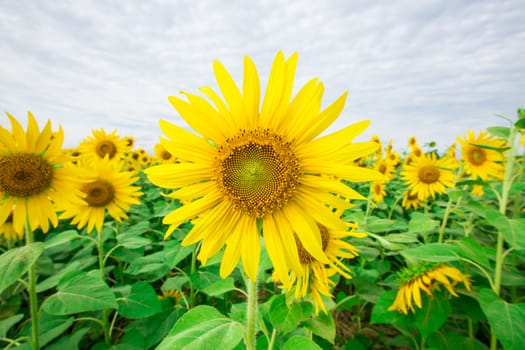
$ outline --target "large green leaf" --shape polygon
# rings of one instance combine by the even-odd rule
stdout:
[[[85,335],[90,329],[89,327],[85,327],[80,329],[72,334],[63,336],[58,340],[47,347],[46,346],[46,350],[79,350],[79,344],[82,339]]]
[[[422,298],[422,309],[416,309],[415,319],[417,327],[423,336],[427,337],[438,330],[446,321],[451,311],[451,308],[449,300],[441,294],[436,293],[431,299],[426,294]]]
[[[481,307],[498,339],[506,350],[520,350],[525,349],[525,320],[525,304],[510,304],[500,298],[490,289],[484,288],[479,291],[478,299]]]
[[[44,248],[44,244],[40,242],[36,242],[17,248],[11,249],[0,255],[0,293],[4,291],[8,287],[23,275],[29,268],[33,264],[34,264],[42,253]]]
[[[98,275],[98,271],[94,271],[96,275],[82,272],[65,276],[59,283],[57,287],[58,291],[45,300],[42,306],[43,310],[50,314],[57,315],[64,315],[106,309],[112,309],[117,307],[117,303],[114,294],[104,281]]]
[[[442,243],[431,243],[429,244],[421,245],[417,247],[404,250],[400,253],[407,258],[412,258],[423,261],[440,262],[444,262],[451,261],[460,260],[459,253],[459,248],[454,245]]]
[[[331,313],[320,312],[316,317],[311,319],[304,322],[304,326],[311,330],[313,334],[314,334],[327,340],[333,344],[335,340],[336,330],[335,322]]]
[[[240,342],[243,337],[244,329],[243,325],[228,318],[211,306],[201,305],[190,310],[179,319],[168,335],[158,346],[155,350],[171,350],[175,349],[196,350],[212,350],[216,349],[227,350],[232,349]]]
[[[297,328],[299,322],[301,321],[302,311],[300,304],[295,302],[290,305],[287,305],[285,295],[280,295],[273,299],[269,307],[269,316],[270,320],[274,327],[280,331],[284,334],[288,333],[292,331]]]
[[[419,233],[423,233],[434,230],[438,227],[439,223],[437,220],[433,220],[427,215],[418,212],[414,212],[411,216],[408,226],[408,232]]]
[[[143,318],[151,316],[161,311],[161,305],[157,295],[153,287],[148,283],[144,281],[139,281],[131,286],[130,294],[122,298],[118,298],[118,311],[121,316],[128,318]]]

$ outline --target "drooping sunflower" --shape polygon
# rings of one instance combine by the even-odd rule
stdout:
[[[472,131],[468,131],[466,137],[457,139],[461,146],[461,151],[465,174],[470,175],[475,179],[480,178],[483,180],[496,179],[501,179],[503,175],[503,153],[493,149],[486,148],[484,147],[502,148],[506,145],[505,141],[496,138],[485,131],[481,131],[478,136]]]
[[[64,136],[61,128],[53,134],[50,121],[40,130],[34,117],[30,111],[28,117],[27,130],[25,131],[19,122],[11,115],[7,113],[12,128],[11,132],[4,128],[0,128],[0,193],[0,225],[5,223],[11,212],[15,232],[23,232],[27,220],[29,224],[28,229],[33,231],[39,228],[44,232],[49,231],[49,221],[55,228],[58,223],[57,206],[69,202],[82,203],[81,194],[76,188],[81,174],[77,170],[62,166],[69,161],[68,156],[61,150]]]
[[[133,184],[139,179],[131,172],[122,170],[122,163],[118,161],[113,161],[107,156],[100,160],[88,159],[75,166],[83,170],[85,181],[78,189],[84,194],[85,203],[66,206],[63,212],[60,216],[61,219],[68,219],[72,218],[71,224],[76,225],[79,230],[86,226],[89,234],[95,229],[101,233],[106,213],[119,222],[128,218],[126,213],[132,204],[139,204],[138,198],[142,193],[140,187]]]
[[[401,177],[410,189],[412,193],[417,193],[419,199],[423,201],[430,197],[435,198],[436,193],[444,193],[446,188],[453,187],[456,176],[453,170],[457,168],[457,164],[449,158],[442,158],[438,159],[434,153],[429,154],[424,154],[420,157],[415,159],[409,164],[405,164],[401,173]]]
[[[308,252],[319,261],[327,263],[328,259],[322,249],[321,234],[317,223],[331,229],[345,230],[346,224],[325,205],[336,207],[349,205],[338,196],[350,199],[363,197],[340,181],[371,181],[382,177],[377,172],[351,165],[352,161],[375,151],[378,145],[372,142],[352,143],[353,139],[369,125],[368,121],[359,122],[334,133],[317,138],[341,113],[346,97],[346,92],[324,110],[320,110],[324,85],[315,78],[306,83],[292,100],[293,83],[298,55],[294,54],[288,59],[279,51],[273,63],[265,95],[261,104],[259,76],[252,60],[246,56],[244,63],[244,81],[240,90],[222,63],[214,62],[215,77],[224,100],[212,88],[206,87],[199,89],[208,99],[183,91],[187,100],[170,96],[169,101],[197,134],[161,119],[160,126],[167,138],[163,145],[182,162],[177,164],[157,165],[144,170],[150,181],[158,186],[175,190],[169,196],[190,203],[171,212],[162,221],[169,226],[166,238],[183,222],[198,217],[182,244],[187,245],[202,241],[198,258],[204,263],[225,245],[220,271],[222,277],[228,276],[241,258],[245,270],[250,279],[256,280],[261,245],[259,227],[261,227],[266,249],[276,269],[287,274],[290,267],[299,274],[302,270],[295,243],[294,232],[300,232],[298,238]]]
[[[328,263],[322,263],[309,254],[302,244],[299,238],[295,238],[302,270],[301,275],[291,272],[289,281],[283,281],[283,288],[290,290],[296,299],[302,299],[309,295],[314,303],[316,314],[321,310],[326,313],[328,312],[321,296],[332,297],[331,288],[336,284],[329,278],[338,272],[343,278],[351,279],[350,270],[341,259],[350,259],[358,256],[358,250],[351,244],[345,241],[348,237],[353,237],[364,238],[366,234],[354,231],[356,227],[355,225],[349,225],[350,230],[346,231],[329,231],[327,228],[320,225],[319,228],[321,234],[322,244],[322,248],[328,259]]]
[[[127,145],[128,144],[128,140],[119,137],[116,129],[109,134],[103,129],[92,129],[92,136],[87,136],[80,144],[76,150],[86,157],[98,159],[102,159],[107,155],[110,159],[115,160],[121,159],[129,149]]]
[[[415,312],[414,305],[422,309],[422,304],[421,291],[432,297],[434,289],[439,289],[439,285],[443,285],[453,296],[458,296],[454,288],[459,282],[463,283],[466,289],[470,291],[471,282],[468,277],[459,270],[457,268],[441,264],[431,263],[423,263],[402,270],[399,275],[402,284],[396,296],[394,303],[389,307],[388,311],[397,311],[408,315],[408,311]]]

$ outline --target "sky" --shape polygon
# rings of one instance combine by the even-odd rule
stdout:
[[[151,151],[162,135],[158,122],[162,118],[186,128],[185,122],[167,100],[170,95],[179,96],[181,90],[196,93],[200,86],[217,87],[212,68],[213,61],[218,60],[224,64],[238,84],[242,83],[243,57],[250,56],[256,64],[264,91],[271,64],[277,52],[281,49],[287,57],[295,52],[299,55],[294,92],[312,78],[318,77],[324,84],[323,108],[345,92],[349,93],[344,111],[328,132],[365,119],[371,120],[370,127],[357,139],[364,141],[377,134],[384,143],[391,139],[396,150],[406,149],[408,138],[414,134],[421,145],[434,140],[442,150],[470,130],[478,132],[490,126],[508,126],[499,114],[515,120],[517,107],[525,107],[525,0],[461,1],[373,1],[363,0],[319,1],[233,0],[229,1],[199,0],[104,1],[0,0],[0,126],[10,126],[4,112],[9,112],[25,125],[28,111],[32,112],[41,125],[50,118],[54,128],[63,127],[66,147],[74,147],[95,129],[116,130],[119,136],[134,136],[137,146]]]

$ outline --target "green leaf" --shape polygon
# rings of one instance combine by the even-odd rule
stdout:
[[[0,321],[0,340],[1,338],[5,338],[7,337],[7,333],[11,327],[17,323],[22,319],[24,318],[24,314],[17,314]]]
[[[89,327],[84,327],[86,328],[82,328],[70,335],[63,336],[58,340],[47,347],[46,346],[46,350],[65,350],[63,349],[72,350],[79,350],[79,344],[82,339],[85,335],[90,329]]]
[[[333,344],[335,340],[336,330],[335,322],[331,313],[320,312],[317,317],[311,319],[305,322],[304,321],[304,326],[312,331],[312,333],[318,336],[327,340],[332,344]]]
[[[460,260],[459,253],[459,248],[454,245],[442,243],[430,243],[413,248],[407,249],[400,253],[407,258],[412,258],[417,259],[422,261],[441,262]]]
[[[439,222],[430,218],[429,216],[418,212],[414,212],[411,216],[408,226],[408,232],[419,233],[425,233],[433,230],[437,228],[439,224]]]
[[[480,245],[477,241],[470,237],[465,237],[462,239],[454,243],[459,249],[459,254],[464,257],[473,261],[485,267],[490,267],[487,252],[484,247]]]
[[[243,339],[244,326],[226,317],[213,307],[205,305],[200,305],[190,310],[179,319],[171,330],[167,337],[159,344],[156,350],[171,350],[175,349],[196,350],[216,349],[227,350],[232,349]]]
[[[455,332],[451,331],[447,331],[443,333],[439,332],[435,333],[428,337],[427,342],[428,346],[434,348],[444,350],[455,350],[459,349],[464,350],[488,350],[488,347],[479,341],[479,340],[464,336]]]
[[[121,234],[117,236],[117,240],[119,245],[127,249],[136,249],[144,247],[149,245],[153,242],[151,240],[145,237],[139,236],[132,234]]]
[[[495,126],[493,127],[488,127],[486,130],[491,134],[494,136],[506,139],[508,139],[510,135],[510,128],[506,127],[499,126]]]
[[[0,293],[2,292],[13,283],[19,279],[39,257],[42,253],[44,248],[44,244],[40,242],[36,242],[17,248],[11,249],[0,255]]]
[[[518,350],[525,349],[525,332],[522,331],[525,329],[525,304],[511,304],[506,302],[499,297],[490,289],[484,288],[479,291],[478,300],[483,311],[486,316],[491,327],[494,331],[498,339],[506,350]]]
[[[297,326],[300,321],[302,314],[301,308],[299,304],[295,302],[291,303],[291,305],[287,305],[285,295],[280,295],[274,298],[269,308],[269,316],[270,320],[274,327],[280,331],[284,334],[286,334],[292,331],[297,328]]]
[[[47,299],[42,305],[43,310],[49,314],[58,315],[64,315],[106,309],[112,309],[117,307],[117,303],[114,294],[104,281],[101,280],[100,276],[96,276],[80,272],[71,277],[70,275],[65,276],[59,283],[57,287],[58,291]],[[98,273],[100,271],[94,270]]]
[[[36,288],[37,294],[55,287],[62,278],[68,274],[77,271],[83,270],[97,262],[98,259],[94,256],[87,256],[81,259],[74,260],[66,266],[61,268],[49,277],[37,284]]]
[[[385,239],[391,242],[398,243],[414,243],[419,241],[416,233],[402,233],[400,234],[391,234],[384,236],[384,240]]]
[[[306,337],[296,335],[287,340],[283,348],[283,350],[295,350],[299,349],[304,350],[322,350],[322,348],[314,342]]]
[[[396,311],[389,311],[388,308],[393,304],[396,297],[397,293],[396,291],[385,291],[377,300],[373,307],[370,322],[372,324],[391,324],[399,327],[414,328],[415,325],[414,316],[412,313],[405,315]]]
[[[51,315],[45,312],[41,313],[39,325],[40,324],[39,334],[40,346],[42,347],[55,339],[64,333],[67,329],[71,327],[74,321],[74,317],[64,318],[65,317]],[[15,348],[18,350],[31,350],[34,348],[28,343],[24,343],[19,346]],[[31,332],[31,325],[32,324],[28,323],[21,333],[25,335],[30,336]]]
[[[122,298],[118,298],[118,311],[121,316],[128,318],[145,318],[156,314],[161,311],[161,305],[154,288],[148,283],[144,281],[139,281],[131,286],[130,294]]]
[[[387,232],[393,230],[398,229],[402,229],[406,227],[404,222],[400,222],[396,220],[387,219],[383,219],[372,216],[372,217],[368,218],[366,226],[366,231],[377,233]]]
[[[416,313],[415,315],[417,327],[423,336],[427,337],[438,330],[446,321],[451,311],[451,308],[449,300],[441,294],[435,293],[431,299],[426,295],[422,296],[422,309],[416,309]]]
[[[234,280],[231,276],[227,278],[218,280],[217,281],[201,289],[201,293],[202,292],[210,296],[215,297],[224,298],[225,293],[235,289]]]
[[[45,241],[44,244],[44,249],[48,250],[51,249],[55,248],[63,244],[69,243],[71,241],[79,237],[78,231],[74,230],[67,230],[69,231],[64,231],[56,235],[50,239]]]

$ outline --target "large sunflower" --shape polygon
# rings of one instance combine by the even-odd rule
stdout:
[[[345,278],[351,279],[350,270],[341,260],[357,257],[358,253],[357,249],[352,245],[344,240],[350,236],[361,238],[367,235],[363,233],[354,232],[355,225],[350,225],[350,231],[330,231],[323,226],[319,226],[322,242],[322,248],[328,259],[328,263],[326,264],[319,261],[309,254],[296,235],[296,240],[302,271],[300,275],[292,272],[289,281],[283,281],[283,287],[293,292],[295,298],[301,299],[310,294],[315,306],[316,314],[321,310],[328,312],[321,296],[332,297],[331,288],[336,284],[329,278],[338,273]]]
[[[363,121],[323,137],[315,138],[336,120],[343,108],[346,97],[346,92],[324,110],[320,110],[324,84],[313,78],[291,100],[297,59],[297,53],[286,59],[280,51],[274,59],[261,109],[259,76],[251,59],[246,57],[244,61],[244,81],[240,90],[221,63],[214,62],[215,76],[224,100],[212,89],[207,87],[199,89],[209,100],[183,91],[187,101],[177,97],[169,97],[170,102],[197,134],[163,120],[159,125],[167,137],[162,144],[182,162],[178,164],[158,165],[144,170],[151,182],[163,188],[176,189],[169,196],[189,203],[168,214],[162,222],[169,225],[166,238],[184,221],[198,217],[182,244],[187,245],[202,241],[199,258],[203,263],[226,245],[219,274],[223,277],[228,276],[241,258],[246,272],[252,281],[256,279],[261,245],[259,227],[261,227],[267,252],[280,275],[288,273],[290,267],[299,275],[302,270],[295,242],[294,232],[299,232],[298,239],[309,254],[320,262],[329,263],[322,247],[322,241],[318,223],[329,229],[344,230],[347,226],[326,204],[336,208],[345,207],[349,204],[337,196],[349,199],[362,197],[339,180],[368,181],[382,178],[381,174],[369,169],[358,168],[350,164],[353,160],[375,151],[378,145],[372,142],[352,143],[353,139],[369,125],[369,121]]]
[[[27,219],[30,231],[41,227],[43,232],[47,232],[49,228],[49,221],[55,228],[58,224],[57,207],[69,202],[82,203],[81,192],[77,190],[80,174],[77,169],[63,166],[68,162],[69,158],[61,149],[64,136],[61,128],[56,132],[52,133],[51,124],[49,119],[41,132],[33,115],[29,111],[28,116],[27,131],[24,131],[22,125],[7,112],[12,128],[11,132],[4,128],[0,128],[0,191],[0,225],[4,224],[12,211],[12,221],[15,232],[22,233]]]
[[[458,165],[451,159],[446,157],[438,159],[434,153],[428,155],[424,154],[420,157],[416,158],[409,164],[405,164],[401,173],[401,177],[409,188],[413,194],[417,193],[419,199],[423,201],[430,197],[435,198],[436,193],[444,193],[446,188],[453,187],[456,175],[453,171]]]
[[[107,155],[103,160],[86,160],[75,166],[83,170],[86,182],[78,188],[85,196],[85,203],[66,206],[64,211],[60,216],[61,219],[67,219],[72,218],[71,223],[81,229],[87,225],[87,232],[90,233],[95,229],[99,232],[101,232],[105,217],[106,212],[114,219],[119,222],[128,218],[126,212],[132,204],[139,204],[138,198],[142,193],[139,186],[132,185],[139,179],[132,172],[126,171],[122,171],[122,162],[111,161]]]
[[[485,131],[481,131],[477,137],[473,131],[468,131],[466,137],[457,139],[461,146],[461,150],[465,173],[472,176],[474,179],[479,178],[483,180],[494,179],[501,179],[503,175],[503,156],[501,152],[489,148],[502,148],[506,145],[505,141],[497,139]]]
[[[117,129],[108,134],[104,129],[92,129],[92,136],[87,136],[80,144],[77,148],[77,151],[81,153],[85,157],[98,159],[102,159],[107,155],[110,159],[115,160],[121,159],[129,149],[129,140],[126,138],[122,138],[117,135]]]

